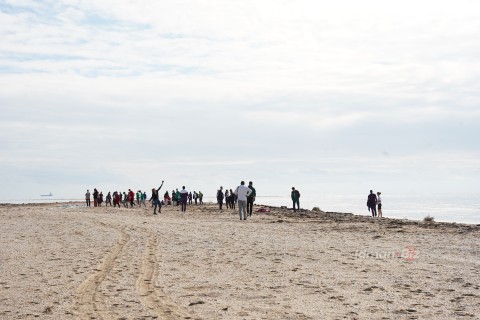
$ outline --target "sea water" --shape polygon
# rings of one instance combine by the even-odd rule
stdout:
[[[383,216],[386,217],[415,220],[421,220],[428,215],[434,217],[434,221],[480,224],[480,194],[394,194],[390,195],[386,194],[381,194]],[[318,206],[322,211],[350,213],[361,215],[371,215],[366,205],[368,194],[362,195],[336,195],[321,194],[317,195],[302,195],[300,199],[300,207],[306,209],[311,209]],[[272,196],[270,197],[257,197],[256,202],[258,204],[292,207],[292,202],[290,196]]]
[[[382,209],[384,217],[417,220],[421,220],[428,215],[434,218],[435,221],[444,222],[451,222],[475,224],[480,224],[480,194],[382,194]],[[322,211],[350,213],[367,216],[371,215],[366,205],[368,194],[360,195],[341,195],[329,194],[307,195],[302,194],[300,200],[300,207],[304,209],[311,209],[318,206]],[[292,202],[289,195],[257,196],[255,204],[259,205],[282,206],[292,207]],[[85,201],[82,199],[59,199],[48,197],[50,198],[42,198],[7,200],[0,200],[0,203],[13,203],[17,204],[26,203],[48,203],[78,201]],[[215,197],[204,197],[204,202],[216,202]]]

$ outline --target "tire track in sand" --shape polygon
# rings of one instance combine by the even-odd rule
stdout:
[[[94,319],[98,318],[103,319],[111,319],[118,318],[118,315],[111,311],[106,310],[104,302],[105,297],[97,296],[102,294],[99,290],[100,284],[104,281],[106,277],[111,271],[117,258],[120,254],[131,237],[125,230],[125,228],[119,229],[107,225],[101,222],[98,223],[105,227],[115,229],[121,236],[116,245],[112,248],[110,253],[106,256],[102,263],[95,269],[79,287],[76,302],[76,308],[78,312],[77,316],[81,319]]]
[[[151,233],[143,255],[142,270],[136,282],[136,288],[145,306],[162,319],[192,319],[192,316],[184,309],[175,304],[163,291],[160,287],[155,284],[159,276],[158,259],[156,254],[158,241],[155,234]]]

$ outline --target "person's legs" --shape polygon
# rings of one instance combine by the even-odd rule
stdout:
[[[242,211],[243,213],[243,220],[246,220],[247,216],[246,207],[246,201],[239,200],[238,202],[238,206],[240,215],[240,219],[242,219]]]
[[[253,208],[253,199],[254,198],[251,197],[247,198],[247,213],[250,217],[252,216]]]
[[[382,207],[381,203],[379,204],[378,205],[378,212],[377,210],[378,214],[378,218],[382,218]]]

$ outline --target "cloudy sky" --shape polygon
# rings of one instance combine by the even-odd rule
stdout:
[[[371,188],[392,194],[414,192],[477,192],[480,184],[480,0],[439,1],[318,1],[296,0],[227,1],[213,0],[191,1],[59,0],[52,1],[0,0],[0,153],[1,199],[27,198],[50,192],[59,197],[81,197],[87,188],[104,190],[150,188],[165,180],[167,189],[183,186],[212,196],[219,185],[233,188],[241,180],[253,180],[261,194],[276,195],[288,194],[290,186],[297,186],[303,193],[364,194]]]

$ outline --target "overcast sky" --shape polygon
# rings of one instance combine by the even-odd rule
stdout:
[[[258,1],[188,1],[58,0],[52,1],[0,0],[0,199],[27,198],[50,192],[59,197],[81,197],[87,188],[104,190],[149,189],[165,180],[167,189],[183,186],[212,196],[220,185],[233,189],[241,180],[253,180],[261,195],[288,195],[291,187],[296,186],[306,194],[328,193],[363,194],[372,188],[386,193],[427,192],[478,192],[480,184],[480,1],[343,1],[264,0]]]

